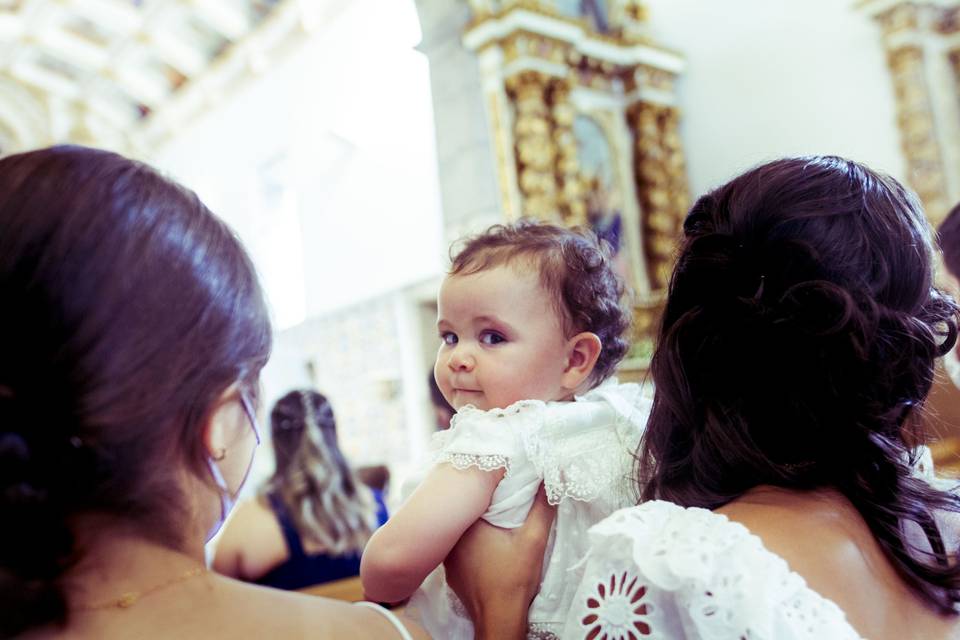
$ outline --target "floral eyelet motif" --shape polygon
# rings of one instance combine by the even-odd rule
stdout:
[[[646,599],[647,587],[639,582],[639,577],[626,572],[617,575],[612,575],[604,582],[596,584],[592,593],[588,595],[586,602],[587,615],[580,620],[587,640],[638,640],[653,635],[648,616],[653,612],[654,605]]]

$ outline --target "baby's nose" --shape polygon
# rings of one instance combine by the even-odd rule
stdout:
[[[466,348],[458,346],[458,347],[454,349],[449,358],[448,364],[451,369],[456,371],[463,370],[471,371],[474,366],[475,362],[473,357]]]

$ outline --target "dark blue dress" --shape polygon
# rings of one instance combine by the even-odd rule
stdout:
[[[295,528],[293,521],[279,496],[272,493],[267,495],[269,503],[279,522],[289,553],[288,559],[275,567],[255,581],[258,584],[286,590],[295,590],[314,585],[359,575],[360,561],[360,553],[355,552],[340,556],[334,556],[324,553],[308,555],[304,552],[299,534]],[[387,511],[381,492],[373,490],[377,505],[377,514],[378,526],[387,521]]]

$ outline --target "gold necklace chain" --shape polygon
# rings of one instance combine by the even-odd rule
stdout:
[[[187,571],[166,581],[143,590],[125,592],[118,597],[110,600],[95,604],[71,608],[76,611],[88,611],[110,609],[126,609],[132,607],[145,597],[163,589],[207,573],[206,567],[198,566]]]

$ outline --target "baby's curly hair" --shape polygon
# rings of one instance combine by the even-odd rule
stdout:
[[[602,348],[590,378],[593,387],[610,377],[618,363],[628,351],[629,343],[625,336],[630,324],[631,315],[624,299],[625,284],[613,269],[610,246],[590,230],[581,228],[568,228],[527,220],[522,220],[512,224],[496,225],[451,247],[451,264],[449,275],[468,275],[522,260],[539,272],[542,287],[553,297],[565,335],[569,337],[581,331],[590,331],[599,337]]]

